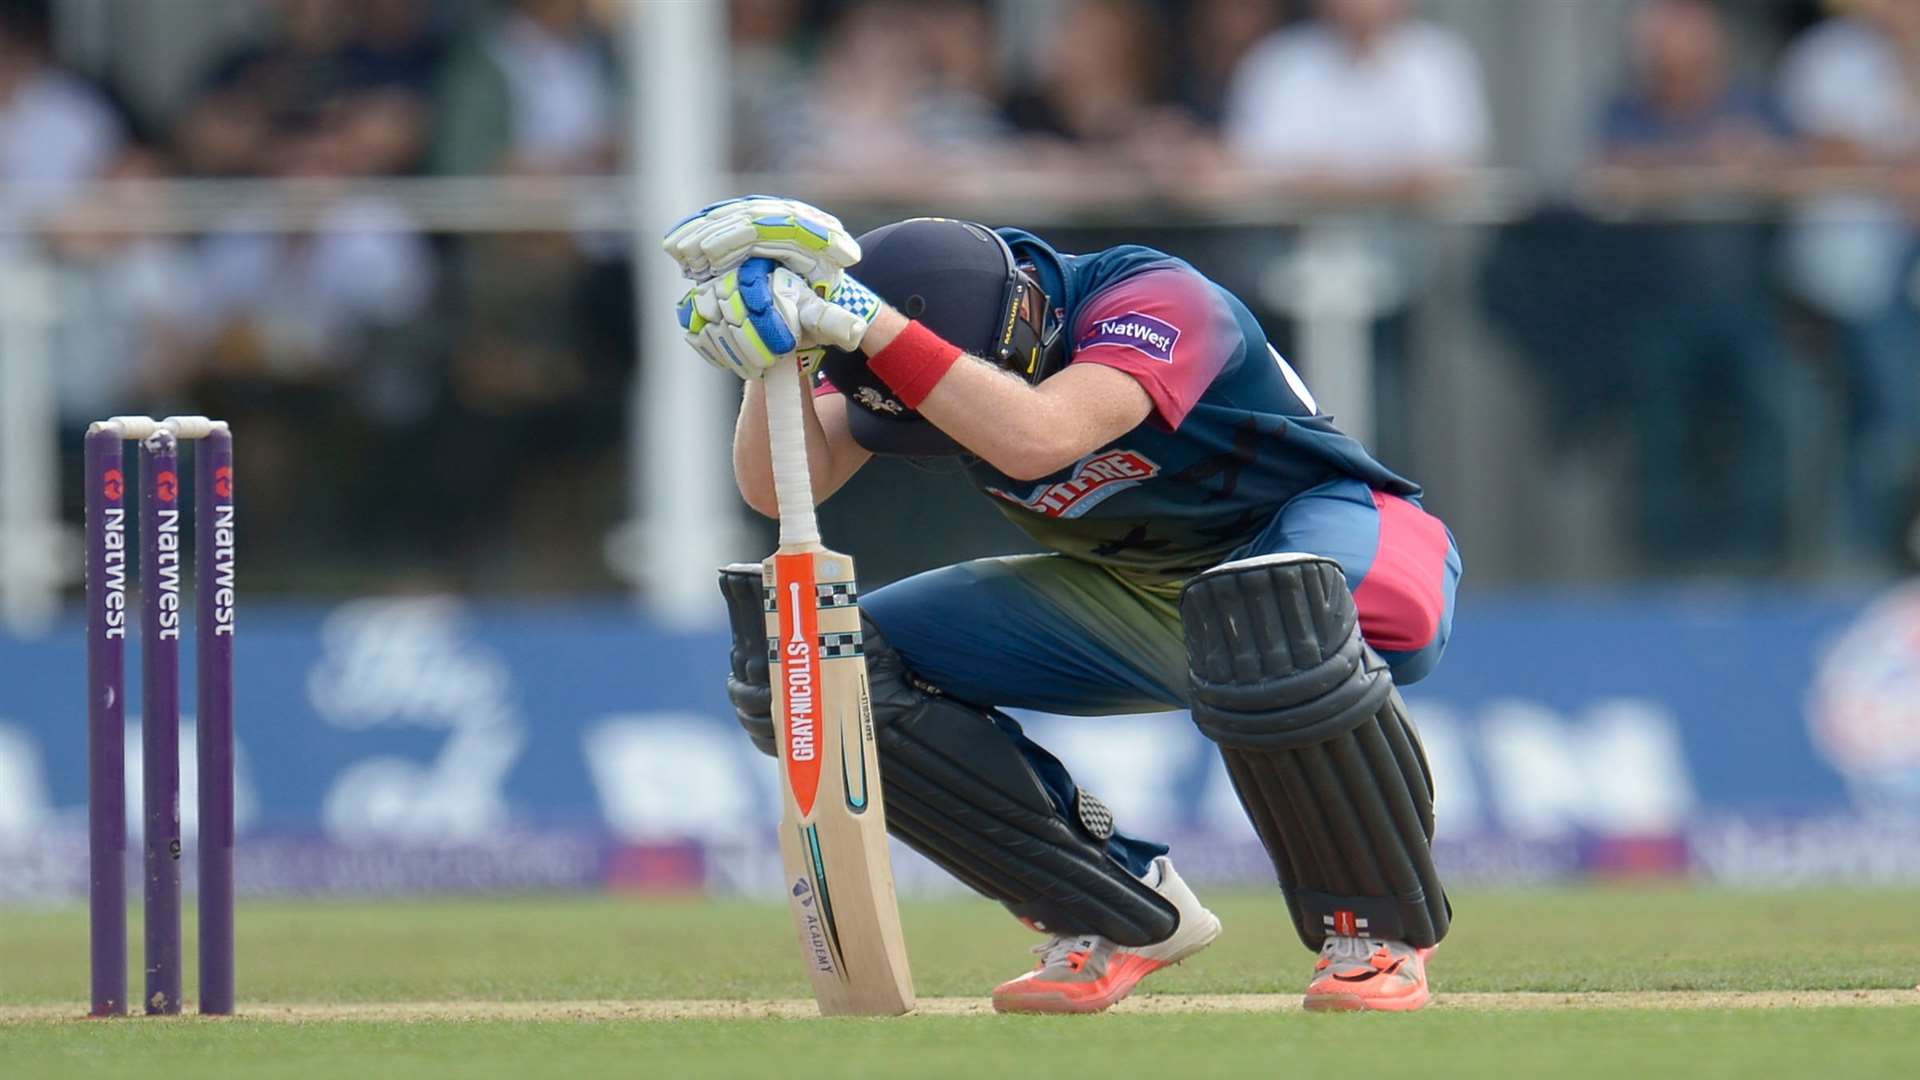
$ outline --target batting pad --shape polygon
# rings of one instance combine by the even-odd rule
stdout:
[[[1450,910],[1432,859],[1432,786],[1423,750],[1385,663],[1360,636],[1357,610],[1338,563],[1318,556],[1291,554],[1237,561],[1207,572],[1189,583],[1180,600],[1188,648],[1194,722],[1220,746],[1232,783],[1270,856],[1302,942],[1316,950],[1329,933],[1396,939],[1418,947],[1435,945],[1447,932]]]
[[[1167,940],[1179,926],[1176,908],[1109,855],[1106,842],[1113,830],[1112,814],[1088,792],[1077,791],[1073,807],[1058,806],[1030,762],[995,720],[997,713],[938,694],[913,678],[877,626],[863,619],[863,639],[889,832],[974,890],[1007,906],[1015,915],[1053,934],[1099,934],[1123,945],[1142,946]],[[762,619],[760,566],[739,563],[720,571],[734,633],[728,691],[741,725],[764,752],[775,753]]]
[[[779,756],[773,720],[768,656],[763,571],[761,564],[738,563],[721,567],[718,581],[728,610],[732,642],[726,692],[736,711],[736,718],[757,748],[769,756]]]

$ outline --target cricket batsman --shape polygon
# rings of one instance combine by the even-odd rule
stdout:
[[[1000,1012],[1097,1012],[1126,997],[1145,976],[1204,950],[1221,926],[1176,872],[1165,845],[1122,831],[1105,805],[1001,709],[1093,716],[1184,708],[1220,750],[1240,800],[1272,861],[1294,930],[1317,957],[1305,992],[1308,1009],[1413,1010],[1429,1001],[1426,958],[1448,931],[1450,908],[1432,860],[1432,783],[1420,740],[1397,689],[1433,671],[1448,638],[1461,562],[1447,527],[1420,507],[1420,490],[1337,430],[1240,300],[1183,261],[1140,245],[1067,255],[1029,232],[938,218],[901,220],[854,239],[832,215],[797,201],[755,195],[711,205],[675,227],[663,244],[694,283],[677,314],[700,355],[746,380],[733,454],[738,489],[757,512],[776,514],[761,377],[774,364],[798,362],[817,375],[805,421],[813,487],[825,499],[876,454],[958,456],[972,484],[1047,553],[983,559],[922,573],[864,596],[864,646],[891,833],[1046,936],[1035,968],[992,991]],[[774,754],[759,565],[721,571],[734,637],[729,694],[756,745]]]

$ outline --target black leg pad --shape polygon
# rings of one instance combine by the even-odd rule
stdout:
[[[1141,946],[1164,941],[1178,928],[1177,909],[1108,854],[1111,818],[1088,793],[1077,793],[1074,807],[1061,807],[1002,724],[1013,725],[997,713],[949,698],[915,679],[876,626],[863,618],[863,639],[889,832],[979,893],[1006,905],[1015,915],[1052,934],[1098,934],[1126,946]],[[760,749],[775,754],[760,566],[739,564],[720,571],[734,637],[728,691],[742,726]]]
[[[1300,938],[1314,949],[1332,932],[1397,939],[1419,947],[1437,944],[1448,929],[1450,909],[1432,859],[1432,784],[1423,749],[1385,663],[1360,637],[1357,611],[1338,564],[1318,556],[1276,555],[1230,563],[1195,578],[1183,592],[1181,608],[1188,643],[1194,719],[1202,732],[1219,744],[1236,790],[1271,858]]]
[[[763,604],[763,577],[761,564],[731,564],[719,569],[719,582],[728,611],[732,641],[726,691],[736,711],[736,718],[757,749],[772,757],[778,754],[771,708],[771,694],[765,610]]]

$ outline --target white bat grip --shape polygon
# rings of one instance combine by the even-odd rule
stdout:
[[[805,390],[795,358],[787,356],[773,366],[764,377],[764,386],[772,467],[779,513],[779,540],[782,549],[819,542],[807,452],[802,397]]]

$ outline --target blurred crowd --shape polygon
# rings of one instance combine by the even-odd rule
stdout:
[[[1528,303],[1536,260],[1517,259],[1504,282],[1509,323],[1548,362],[1567,412],[1593,408],[1576,387],[1631,411],[1639,456],[1640,532],[1657,554],[1779,551],[1788,476],[1834,477],[1823,536],[1840,565],[1878,571],[1916,558],[1915,480],[1920,471],[1920,39],[1920,5],[1903,0],[1833,0],[1830,14],[1786,41],[1770,69],[1746,76],[1733,64],[1727,14],[1709,3],[1666,0],[1641,7],[1630,25],[1632,78],[1600,116],[1592,188],[1613,206],[1685,206],[1703,199],[1765,198],[1768,225],[1701,223],[1604,230],[1548,212],[1508,236],[1524,240],[1530,228],[1574,238],[1571,250],[1594,255],[1564,301],[1589,315],[1570,324],[1579,346],[1542,334]],[[1584,363],[1612,374],[1596,380],[1570,370]]]
[[[324,554],[346,520],[428,567],[468,553],[490,574],[470,524],[483,518],[535,530],[610,521],[634,318],[624,240],[587,233],[430,236],[395,203],[349,194],[307,235],[264,228],[259,208],[233,205],[229,225],[194,238],[117,234],[66,194],[92,178],[599,175],[620,169],[627,120],[613,4],[580,0],[263,0],[264,26],[206,61],[182,103],[159,114],[57,61],[47,0],[0,0],[0,224],[38,234],[95,317],[62,329],[62,408],[70,424],[108,411],[202,409],[248,423],[250,468],[280,482],[251,489],[288,535]],[[1618,91],[1592,119],[1591,165],[1575,189],[1500,233],[1483,264],[1486,311],[1539,379],[1561,445],[1631,431],[1635,535],[1654,568],[1779,554],[1796,425],[1825,424],[1835,449],[1832,547],[1863,566],[1893,560],[1912,515],[1920,435],[1920,4],[1911,0],[1649,1],[1634,9]],[[844,197],[937,207],[942,193],[1055,190],[1159,205],[1277,198],[1405,213],[1457,193],[1500,154],[1484,56],[1410,0],[729,0],[734,167],[827,183]],[[1417,286],[1380,310],[1380,437],[1394,461],[1409,349],[1402,324]],[[1731,199],[1761,200],[1778,210],[1685,227],[1642,214],[1631,228],[1593,210]],[[1736,61],[1732,25],[1766,39],[1760,64]],[[596,560],[566,557],[547,577],[563,585]],[[1260,242],[1283,253],[1292,234],[1275,227]]]
[[[622,87],[603,15],[580,0],[512,0],[450,19],[418,0],[279,0],[254,6],[267,25],[209,57],[180,106],[159,116],[58,65],[50,51],[52,3],[0,0],[0,177],[8,180],[0,217],[32,217],[59,268],[63,307],[88,316],[61,324],[58,345],[61,411],[72,439],[87,419],[119,412],[209,412],[245,429],[250,509],[277,528],[257,541],[260,563],[323,585],[328,569],[364,574],[368,555],[393,561],[389,571],[560,587],[598,584],[605,571],[544,535],[617,517],[624,390],[634,361],[631,284],[620,241],[588,234],[428,235],[399,202],[344,186],[308,230],[279,229],[272,206],[231,205],[217,227],[192,238],[115,231],[113,209],[61,196],[80,180],[155,177],[337,181],[416,175],[531,177],[605,174],[616,170]],[[547,561],[508,561],[507,551],[560,551]]]
[[[803,32],[808,5],[790,0],[738,0],[735,11],[735,164],[750,170],[863,175],[881,194],[973,186],[1012,174],[1069,173],[1090,185],[1173,197],[1214,198],[1234,173],[1256,169],[1264,186],[1352,199],[1401,198],[1426,191],[1484,159],[1490,124],[1475,58],[1460,36],[1417,18],[1404,0],[1190,0],[1076,0],[1028,10],[1035,32],[1023,57],[994,46],[993,12],[1021,16],[1021,7],[964,0],[855,0],[816,33]]]
[[[1779,569],[1787,547],[1788,502],[1796,473],[1837,478],[1818,509],[1830,523],[1811,539],[1830,565],[1875,572],[1911,557],[1920,425],[1920,4],[1908,0],[1839,0],[1816,4],[1650,0],[1631,9],[1620,85],[1591,120],[1591,167],[1577,187],[1586,203],[1552,202],[1505,233],[1485,268],[1488,310],[1541,372],[1561,445],[1628,434],[1632,452],[1628,526],[1649,569]],[[1081,200],[1116,192],[1151,205],[1216,204],[1278,197],[1317,204],[1321,213],[1418,206],[1458,191],[1497,154],[1483,60],[1460,32],[1424,18],[1410,0],[1065,0],[1057,32],[1040,37],[1025,67],[982,49],[991,8],[965,0],[849,3],[821,34],[801,34],[806,6],[786,0],[742,0],[737,10],[736,165],[752,170],[844,173],[879,196],[973,191],[983,182],[1028,194],[1034,181],[1065,173]],[[1418,287],[1404,282],[1376,320],[1376,443],[1390,461],[1406,461],[1404,310]],[[1704,204],[1731,224],[1658,225],[1658,209]],[[1734,30],[1769,38],[1758,63],[1736,63]],[[1617,210],[1652,208],[1655,223],[1623,226]],[[1404,244],[1386,244],[1390,262],[1413,261]],[[1831,447],[1831,461],[1789,460]]]

